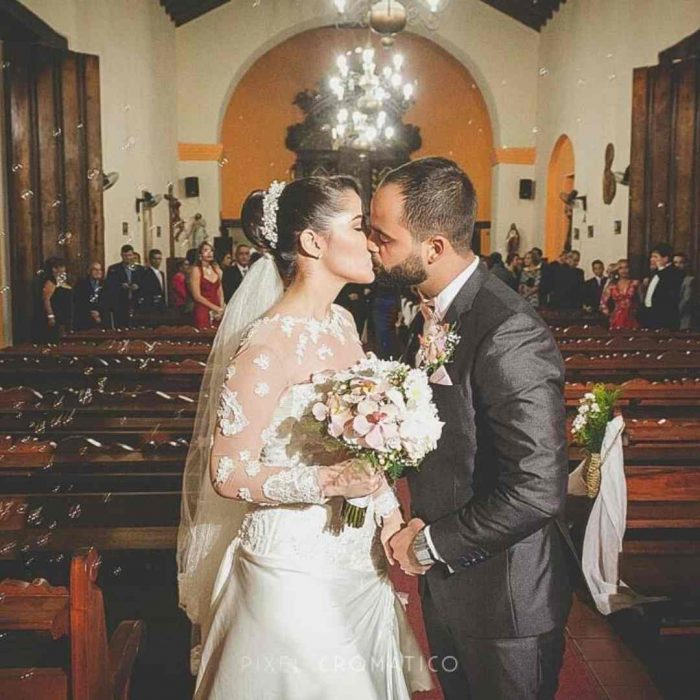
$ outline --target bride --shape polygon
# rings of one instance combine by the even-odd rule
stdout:
[[[201,391],[194,434],[183,481],[182,519],[178,539],[179,601],[194,624],[193,661],[198,670],[195,698],[206,700],[409,700],[412,691],[431,688],[429,673],[387,575],[384,545],[403,523],[396,498],[384,479],[324,442],[318,432],[305,432],[300,418],[314,401],[314,373],[347,368],[364,356],[351,315],[332,302],[346,283],[372,283],[374,275],[365,233],[359,187],[353,179],[312,177],[285,184],[274,182],[266,192],[251,193],[242,211],[244,230],[270,252],[254,264],[227,308],[209,359]],[[364,525],[358,529],[338,524],[342,499],[372,494]]]

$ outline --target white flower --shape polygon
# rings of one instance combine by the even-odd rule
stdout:
[[[256,461],[250,461],[247,465],[245,469],[246,475],[252,478],[256,476],[260,472],[261,468],[260,463]]]
[[[328,358],[333,357],[333,352],[327,345],[323,345],[317,350],[317,354],[320,360],[324,360]]]
[[[241,432],[249,423],[237,398],[237,393],[231,391],[228,387],[224,386],[220,396],[219,407],[217,413],[222,434],[226,437],[231,437]]]
[[[268,384],[263,382],[257,384],[254,391],[256,395],[260,397],[264,397],[270,393],[270,388]]]
[[[257,366],[259,369],[264,371],[269,369],[270,365],[270,356],[264,353],[257,357],[253,360],[253,364]]]
[[[247,488],[243,487],[238,490],[238,498],[249,502],[252,501],[251,491]]]
[[[235,462],[228,456],[221,456],[218,462],[215,480],[215,485],[222,486],[227,481],[230,475],[235,469]]]
[[[595,399],[595,394],[590,392],[586,392],[588,393],[585,393],[583,398],[586,400],[590,401],[594,401]]]

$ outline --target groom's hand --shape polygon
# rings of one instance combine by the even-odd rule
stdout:
[[[405,573],[412,576],[425,574],[431,567],[420,565],[413,550],[413,542],[420,531],[425,527],[425,523],[418,518],[414,518],[401,530],[392,537],[389,543],[394,559]]]

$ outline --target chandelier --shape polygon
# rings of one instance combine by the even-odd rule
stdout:
[[[438,26],[438,15],[447,8],[451,0],[332,0],[334,6],[338,13],[340,22],[368,26],[374,31],[381,36],[382,44],[386,47],[393,45],[395,35],[404,30],[407,25],[420,23],[429,29],[435,31]],[[253,6],[257,7],[262,4],[262,0],[253,0]],[[295,0],[300,4],[300,0]]]
[[[438,19],[438,14],[446,8],[451,0],[333,0],[336,9],[343,20],[366,24],[374,31],[382,36],[382,43],[386,46],[390,46],[393,42],[394,35],[404,30],[407,24],[421,23],[432,30],[437,29]]]
[[[337,108],[334,123],[330,125],[334,149],[348,147],[363,150],[374,150],[378,147],[391,146],[401,126],[401,118],[414,101],[416,83],[405,81],[403,76],[404,58],[401,54],[393,54],[391,62],[379,69],[375,61],[375,49],[358,47],[338,56],[336,62],[337,71],[328,79],[328,86],[337,100]]]

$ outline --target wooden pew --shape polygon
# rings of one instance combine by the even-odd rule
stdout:
[[[127,700],[133,664],[137,654],[144,626],[138,621],[121,621],[108,643],[102,594],[96,582],[99,565],[99,558],[94,548],[77,551],[71,561],[70,588],[53,587],[43,580],[28,582],[6,579],[0,583],[0,630],[28,630],[47,633],[55,640],[67,635],[70,639],[70,664],[68,668],[5,668],[0,671],[0,697],[17,700]]]
[[[114,339],[119,340],[128,339],[151,340],[174,340],[199,338],[211,342],[216,334],[215,329],[200,329],[190,326],[183,326],[164,325],[153,328],[136,328],[116,330],[105,330],[101,329],[71,332],[61,338],[61,343],[77,340],[97,340]]]

